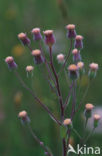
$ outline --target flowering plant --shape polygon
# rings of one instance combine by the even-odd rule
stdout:
[[[36,95],[32,89],[28,87],[19,74],[17,70],[18,66],[14,60],[15,59],[11,56],[6,57],[5,61],[7,64],[9,69],[13,71],[20,82],[25,89],[32,95],[36,102],[40,104],[43,108],[49,115],[54,122],[58,125],[60,129],[61,139],[63,149],[62,156],[67,156],[70,143],[70,138],[73,131],[80,140],[80,144],[83,146],[97,127],[100,119],[100,116],[97,114],[94,115],[93,120],[93,129],[91,133],[87,136],[83,135],[83,137],[79,134],[74,126],[74,120],[76,115],[80,110],[84,103],[84,99],[86,96],[89,87],[89,83],[84,94],[82,98],[78,104],[77,99],[77,91],[79,86],[79,92],[80,90],[79,84],[81,79],[84,74],[87,74],[90,82],[94,79],[97,73],[98,68],[98,64],[94,63],[89,64],[89,69],[88,73],[85,71],[84,62],[82,62],[81,51],[83,48],[83,38],[81,35],[77,35],[75,27],[75,25],[71,24],[70,24],[66,26],[67,32],[67,37],[70,41],[70,45],[69,50],[66,56],[62,53],[57,55],[57,60],[61,67],[58,73],[55,68],[55,66],[53,60],[53,46],[56,42],[53,30],[49,30],[43,31],[45,44],[47,45],[49,52],[49,60],[47,59],[44,51],[42,47],[42,42],[43,38],[42,36],[39,28],[35,28],[30,32],[33,36],[33,40],[34,42],[38,42],[39,45],[39,49],[32,49],[31,44],[31,42],[26,33],[21,33],[17,35],[19,39],[23,45],[28,47],[30,51],[36,67],[29,65],[26,68],[27,76],[32,75],[34,68],[36,68],[42,64],[44,64],[46,68],[47,72],[47,76],[48,84],[51,89],[51,90],[56,96],[57,97],[60,108],[60,119],[57,118],[51,111],[46,104],[44,104],[42,100]],[[32,129],[30,123],[30,119],[28,114],[25,110],[20,112],[19,112],[18,116],[21,120],[23,123],[27,124],[28,128],[36,142],[43,148],[44,152],[45,155],[49,156],[53,156],[53,152],[40,140]],[[68,82],[68,88],[69,86],[68,94],[64,100],[64,98],[62,94],[60,81],[60,77],[63,71],[64,71],[65,74]],[[92,110],[94,108],[93,104],[89,103],[88,102],[85,106],[84,114],[85,118],[85,130],[87,125],[88,121],[88,120],[91,116]],[[72,56],[73,64],[71,64],[67,65],[67,64],[70,58],[71,61],[71,54]],[[70,105],[68,104],[71,103],[71,111],[69,111],[69,114],[66,114],[66,109],[67,111]]]

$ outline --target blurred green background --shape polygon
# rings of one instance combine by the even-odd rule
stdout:
[[[61,52],[66,53],[69,46],[69,42],[67,41],[66,34],[65,25],[72,23],[76,24],[76,29],[78,33],[84,35],[84,48],[81,53],[87,68],[90,62],[95,62],[99,63],[100,70],[99,71],[97,77],[94,82],[89,91],[84,103],[88,102],[101,106],[102,102],[102,73],[101,71],[102,53],[102,0],[65,0],[60,6],[60,0],[5,0],[1,0],[0,3],[0,156],[32,156],[36,155],[39,156],[43,156],[44,154],[43,150],[35,142],[32,137],[29,133],[26,127],[21,125],[17,117],[18,112],[23,109],[27,110],[28,113],[31,119],[31,124],[36,133],[45,143],[49,145],[56,156],[61,156],[61,151],[60,134],[59,127],[51,120],[46,112],[35,102],[31,96],[20,84],[13,73],[9,71],[4,61],[5,57],[9,55],[13,55],[18,65],[18,70],[20,74],[26,83],[30,85],[31,81],[29,77],[27,79],[25,69],[26,65],[33,64],[32,58],[29,54],[29,50],[21,45],[16,35],[21,32],[27,32],[29,37],[32,38],[30,32],[33,27],[39,27],[43,30],[48,29],[54,29],[56,37],[58,40],[56,43],[57,53]],[[43,100],[54,113],[59,118],[59,110],[58,103],[54,95],[51,95],[51,90],[47,87],[47,83],[43,76],[44,76],[44,67],[35,67],[33,81],[33,85],[34,89],[42,100]],[[89,145],[96,146],[94,145],[101,146],[102,142],[102,135],[98,134],[93,136],[88,143]],[[82,128],[82,124],[79,115],[77,115],[75,125],[80,134],[83,134]],[[67,95],[68,88],[65,84],[65,77],[61,76],[61,81],[62,89],[64,97]],[[83,77],[82,89],[85,89],[87,82],[87,77]],[[79,141],[77,137],[73,135],[72,141],[74,145]],[[56,60],[56,55],[54,55],[55,59],[56,69],[60,69]],[[36,44],[34,43],[32,48],[36,48]],[[69,115],[67,111],[66,116]],[[79,100],[81,97],[79,94]]]

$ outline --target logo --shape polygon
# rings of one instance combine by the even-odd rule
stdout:
[[[84,144],[81,148],[79,144],[77,144],[77,149],[76,150],[71,146],[73,145],[69,144],[69,148],[67,152],[67,154],[71,153],[71,152],[76,154],[76,155],[80,154],[83,155],[87,155],[85,154],[90,155],[90,154],[93,155],[91,154],[96,155],[94,154],[99,155],[100,155],[101,151],[100,147],[88,147],[85,145]]]

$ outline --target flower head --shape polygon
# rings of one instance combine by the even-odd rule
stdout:
[[[75,26],[74,24],[70,24],[66,26],[67,31],[68,30],[67,34],[68,38],[75,38],[76,37],[76,33]]]
[[[53,47],[52,46],[55,42],[55,38],[53,32],[53,30],[45,30],[47,31],[43,31],[43,32],[45,36],[45,42],[49,47]]]
[[[73,61],[76,62],[80,61],[81,59],[80,51],[77,49],[73,49],[72,53],[73,55]]]
[[[74,47],[78,49],[82,49],[83,47],[83,36],[79,35],[78,34],[75,38],[75,40]]]
[[[78,73],[79,75],[78,70],[78,66],[74,64],[70,64],[72,65],[69,65],[68,69],[69,73],[69,77],[73,80],[73,79],[77,79],[78,77]]]
[[[85,105],[86,110],[92,110],[94,107],[94,105],[89,103]]]
[[[90,78],[94,78],[96,76],[98,68],[99,68],[97,63],[91,63],[89,66],[90,70],[89,68],[89,73],[88,74]]]
[[[33,28],[31,32],[33,35],[33,39],[36,41],[38,41],[42,39],[41,33],[40,32],[40,28],[34,28],[34,30]]]
[[[58,62],[60,63],[64,63],[65,59],[64,60],[64,55],[62,54],[58,54],[57,57]]]
[[[87,119],[91,117],[92,115],[92,111],[94,107],[93,104],[88,103],[88,104],[85,105],[85,116]]]
[[[99,121],[101,118],[102,117],[98,114],[94,114],[94,128],[96,128],[98,126],[99,122]]]
[[[80,62],[77,63],[77,65],[80,70],[83,69],[84,65],[84,63],[80,61]]]
[[[64,126],[67,126],[72,124],[72,122],[70,118],[68,118],[64,120],[63,123]]]
[[[32,72],[34,69],[34,67],[30,65],[26,67],[26,71],[28,72]]]
[[[17,68],[17,64],[15,62],[13,57],[11,56],[9,56],[5,58],[5,62],[7,63],[9,69],[13,69]]]
[[[24,110],[20,112],[19,112],[18,116],[24,124],[25,121],[26,122],[30,122],[30,120],[26,111]]]
[[[34,63],[36,64],[40,64],[44,62],[44,60],[41,54],[41,51],[38,49],[32,51],[32,56],[34,56]]]
[[[27,36],[26,33],[21,33],[17,35],[19,36],[18,37],[23,44],[24,45],[29,45],[30,44],[30,40]]]

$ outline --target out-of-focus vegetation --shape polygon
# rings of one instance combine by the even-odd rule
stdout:
[[[39,27],[43,30],[48,29],[54,29],[58,41],[61,45],[59,46],[56,42],[57,46],[57,52],[66,52],[69,46],[69,42],[67,42],[66,36],[65,25],[73,22],[76,26],[78,33],[84,35],[84,48],[82,51],[82,57],[85,62],[87,67],[89,63],[93,61],[99,63],[100,70],[99,71],[97,77],[94,82],[89,91],[84,103],[89,102],[93,103],[95,105],[100,105],[101,107],[102,101],[102,70],[102,29],[102,1],[92,0],[65,0],[65,7],[67,10],[68,15],[65,19],[63,16],[59,6],[57,0],[10,0],[6,1],[1,0],[0,3],[0,156],[32,156],[36,155],[39,156],[44,155],[42,149],[35,142],[32,138],[28,131],[25,127],[21,125],[17,117],[18,112],[23,109],[26,109],[31,119],[31,123],[37,134],[43,141],[51,147],[56,156],[60,156],[60,146],[59,130],[55,123],[51,120],[47,114],[38,104],[34,102],[30,94],[25,91],[20,84],[13,73],[9,71],[4,61],[5,57],[9,55],[13,55],[18,65],[18,70],[20,74],[28,85],[30,85],[30,79],[27,79],[25,69],[26,65],[33,64],[33,60],[29,54],[29,50],[20,45],[17,35],[20,32],[27,32],[31,38],[30,30],[34,27]],[[47,86],[46,80],[44,80],[43,75],[43,70],[41,74],[41,68],[34,70],[33,85],[40,98],[43,99],[56,115],[58,115],[58,107],[55,99],[50,96],[50,91]],[[94,146],[96,145],[101,146],[102,142],[102,135],[94,135],[88,143]],[[80,127],[81,121],[77,119],[80,117],[78,116],[75,124],[78,130],[82,135],[82,130]],[[64,80],[62,77],[63,90],[63,94],[68,90],[66,86],[64,90]],[[87,84],[87,79],[83,78],[82,85]],[[75,136],[74,144],[79,143]],[[35,43],[33,47],[36,48]],[[56,61],[57,67],[58,65]]]

